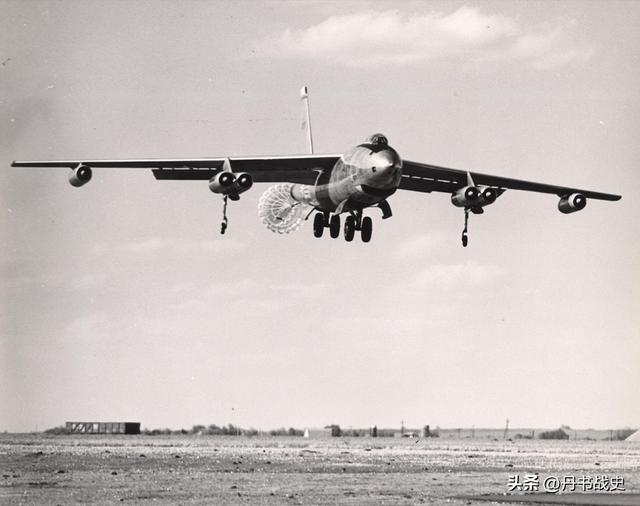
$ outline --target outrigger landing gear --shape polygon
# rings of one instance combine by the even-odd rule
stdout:
[[[222,235],[224,235],[228,226],[227,209],[228,197],[226,194],[223,198],[224,203],[223,206],[223,216],[221,224],[220,233]]]
[[[469,208],[465,206],[464,211],[464,217],[465,215],[464,224],[464,228],[462,234],[462,243],[463,247],[467,247],[468,241],[468,228]]]
[[[228,223],[227,210],[228,200],[235,201],[239,201],[240,197],[238,193],[230,193],[228,194],[224,194],[223,199],[223,215],[220,230],[220,234],[224,235],[228,227]]]

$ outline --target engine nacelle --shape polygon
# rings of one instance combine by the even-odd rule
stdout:
[[[92,169],[85,165],[80,164],[69,173],[68,179],[71,185],[75,187],[80,187],[87,183],[91,180],[92,176]]]
[[[558,208],[562,213],[567,214],[582,210],[587,205],[587,200],[585,196],[579,193],[574,193],[567,196],[561,198],[558,204]]]
[[[458,207],[468,207],[477,209],[494,203],[499,194],[497,189],[489,186],[468,186],[460,189],[452,195],[451,200],[454,205]]]
[[[239,194],[248,190],[253,186],[253,180],[251,175],[247,173],[240,173],[236,175],[234,186],[235,193]]]
[[[458,207],[465,207],[478,206],[480,197],[480,191],[477,187],[473,186],[467,186],[458,190],[452,194],[451,199],[452,204]]]
[[[479,201],[478,205],[483,206],[489,205],[495,202],[498,196],[498,192],[495,188],[491,187],[483,186],[485,187],[477,187],[480,191],[479,196]]]
[[[209,187],[212,192],[227,195],[234,192],[234,188],[236,180],[235,173],[222,171],[209,180]]]

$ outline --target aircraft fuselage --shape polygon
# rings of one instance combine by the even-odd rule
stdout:
[[[359,210],[376,204],[386,199],[396,191],[400,183],[401,178],[402,160],[396,151],[386,143],[386,139],[382,142],[369,142],[357,146],[346,152],[335,164],[331,170],[320,174],[315,185],[295,185],[292,189],[292,195],[295,200],[311,205],[318,209],[323,211],[340,213],[355,210]]]

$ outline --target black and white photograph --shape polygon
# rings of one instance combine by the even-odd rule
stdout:
[[[629,0],[405,0],[0,0],[0,505],[92,504],[407,505],[555,504],[617,506],[640,505],[640,2]]]

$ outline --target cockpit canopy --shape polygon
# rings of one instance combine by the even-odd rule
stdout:
[[[387,145],[388,143],[387,137],[380,133],[375,133],[371,135],[366,139],[366,143],[372,144],[375,145]]]

